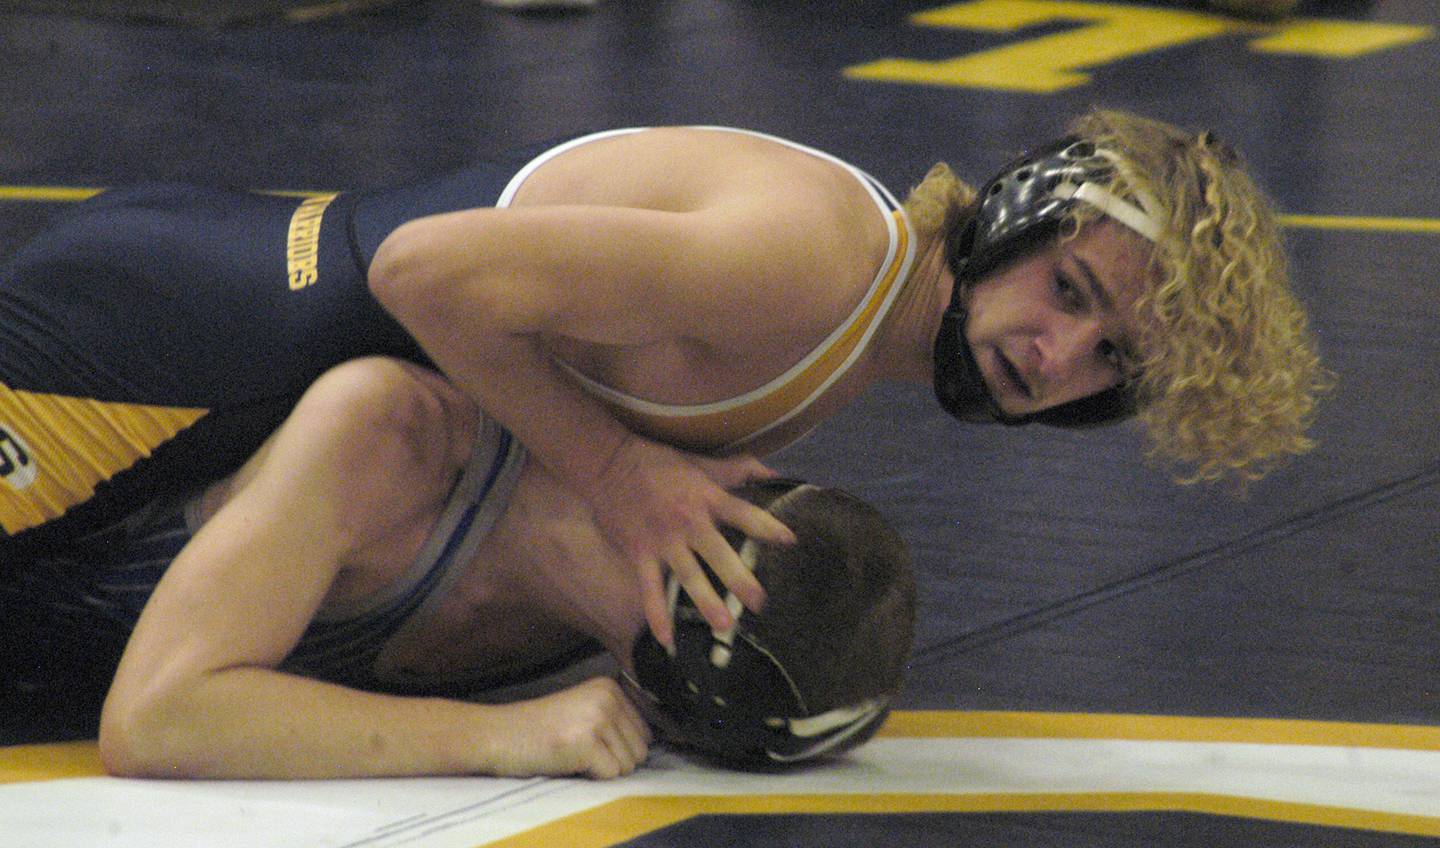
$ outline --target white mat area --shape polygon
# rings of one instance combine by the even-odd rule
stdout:
[[[627,803],[671,799],[684,817],[687,800],[733,799],[732,810],[757,812],[810,811],[817,799],[862,811],[994,809],[1176,809],[1440,835],[1440,752],[1294,745],[1063,739],[878,738],[844,761],[798,774],[755,776],[704,769],[663,751],[633,777],[606,783],[572,780],[427,779],[299,782],[172,782],[79,778],[0,785],[0,815],[6,848],[145,848],[203,845],[207,848],[392,848],[474,848],[505,839],[507,845],[610,844],[668,822],[648,807],[643,818],[626,811]],[[604,834],[577,832],[557,843],[555,828],[586,827],[605,820]],[[566,818],[607,804],[607,817]]]

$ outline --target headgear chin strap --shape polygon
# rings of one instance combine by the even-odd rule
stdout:
[[[815,712],[785,666],[750,627],[754,614],[743,609],[732,593],[725,597],[737,624],[727,631],[713,631],[672,576],[668,581],[669,605],[674,622],[674,653],[667,652],[646,629],[638,638],[633,651],[636,684],[660,714],[670,735],[680,744],[736,768],[765,769],[803,762],[848,748],[868,738],[888,713],[888,697],[876,697],[838,708]],[[753,570],[759,546],[747,539],[738,547],[742,561]]]
[[[1151,211],[1160,209],[1154,199],[1137,191],[1138,204],[1117,196],[1107,188],[1120,166],[1118,156],[1074,136],[1063,138],[1010,163],[982,189],[977,213],[971,223],[951,234],[945,249],[956,283],[935,344],[935,393],[944,410],[963,421],[997,421],[1010,425],[1038,422],[1060,427],[1079,428],[1108,424],[1135,414],[1134,392],[1124,384],[1091,396],[1035,413],[1016,417],[1003,412],[985,382],[965,335],[968,315],[964,305],[966,288],[1006,262],[1016,259],[1057,234],[1068,210],[1082,202],[1154,242],[1164,230]]]
[[[950,305],[944,314],[935,345],[935,390],[937,398],[944,410],[959,420],[976,423],[1009,420],[988,389],[973,352],[965,337],[965,328],[968,317],[957,285]]]

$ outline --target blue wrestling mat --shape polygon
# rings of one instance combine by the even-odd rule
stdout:
[[[1434,117],[1440,81],[1440,8],[1424,0],[1306,0],[1286,21],[1262,25],[1213,13],[1201,2],[838,0],[832,3],[758,3],[729,0],[609,0],[583,15],[519,16],[471,0],[436,0],[305,24],[261,22],[212,31],[19,12],[0,13],[7,82],[0,90],[0,249],[6,251],[90,189],[142,180],[183,180],[295,191],[392,185],[518,146],[593,128],[666,123],[734,124],[791,138],[853,161],[899,192],[942,157],[975,182],[1094,103],[1212,130],[1242,151],[1282,210],[1293,275],[1338,386],[1317,417],[1318,449],[1237,496],[1219,489],[1174,486],[1162,470],[1141,465],[1138,431],[1028,432],[957,425],[920,388],[883,388],[771,460],[782,473],[846,487],[880,507],[915,548],[922,616],[901,711],[876,741],[843,763],[782,778],[710,774],[663,752],[636,776],[618,782],[446,780],[303,786],[150,784],[103,779],[88,744],[0,749],[0,818],[23,845],[193,845],[187,822],[213,819],[225,835],[204,845],[620,846],[812,845],[837,846],[1419,846],[1440,838],[1440,181]]]

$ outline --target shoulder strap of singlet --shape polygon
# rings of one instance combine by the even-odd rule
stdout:
[[[523,446],[493,420],[483,418],[479,448],[459,481],[441,520],[432,532],[420,557],[421,562],[434,556],[434,568],[442,571],[442,575],[388,642],[386,648],[400,641],[410,632],[423,628],[465,573],[477,550],[508,505],[511,493],[519,480],[526,456]],[[382,650],[374,665],[373,672],[377,681],[390,686],[413,685],[415,681],[400,676],[388,658],[388,651]]]
[[[509,433],[489,419],[483,419],[474,451],[410,569],[386,591],[343,605],[322,608],[286,661],[286,667],[319,677],[364,688],[386,684],[385,648],[422,621],[443,599],[464,574],[478,547],[505,508],[523,466],[525,451]]]
[[[873,176],[831,154],[779,137],[749,130],[715,126],[699,126],[691,128],[733,133],[762,138],[808,154],[841,167],[859,180],[883,215],[890,239],[887,254],[868,290],[847,319],[803,359],[766,384],[736,397],[711,403],[688,405],[663,404],[622,393],[585,375],[562,361],[557,363],[591,393],[620,408],[644,418],[661,420],[686,429],[685,441],[695,444],[708,444],[726,450],[738,448],[798,416],[856,363],[892,306],[913,264],[916,246],[913,231],[899,201]],[[591,141],[642,131],[640,127],[598,133],[574,139],[542,154],[517,173],[501,197],[500,205],[509,204],[529,174],[555,156]],[[706,438],[711,433],[721,438]]]

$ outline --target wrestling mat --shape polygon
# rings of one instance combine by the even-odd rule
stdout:
[[[160,22],[211,28],[270,18],[277,18],[294,22],[310,21],[333,16],[371,12],[405,0],[226,0],[222,3],[211,0],[0,0],[0,11],[8,10],[46,14],[87,16],[149,22]]]
[[[771,461],[779,472],[849,489],[882,508],[913,546],[921,596],[916,650],[897,712],[875,741],[837,762],[782,776],[709,771],[666,751],[622,781],[446,779],[287,783],[127,781],[100,776],[94,748],[60,718],[0,752],[0,847],[11,848],[634,846],[1003,846],[1013,848],[1421,846],[1440,844],[1440,186],[1435,120],[1440,79],[1440,11],[1432,0],[1304,0],[1291,18],[1266,26],[1217,14],[1199,0],[837,0],[821,3],[732,0],[607,0],[589,13],[519,16],[468,0],[431,0],[296,25],[271,18],[216,30],[0,10],[6,84],[0,87],[0,251],[8,250],[94,188],[146,180],[183,180],[302,192],[392,185],[547,138],[601,128],[669,123],[728,124],[774,133],[836,153],[901,192],[940,157],[975,182],[1098,103],[1211,130],[1240,149],[1281,208],[1294,279],[1338,385],[1316,419],[1317,449],[1236,497],[1225,490],[1174,486],[1163,470],[1141,465],[1142,439],[1131,427],[1082,433],[959,426],[920,387],[883,387]]]
[[[608,783],[569,779],[420,779],[311,782],[175,782],[124,780],[101,776],[90,742],[0,750],[0,800],[14,848],[69,845],[279,848],[423,846],[427,848],[609,848],[615,846],[802,844],[862,847],[891,840],[907,846],[1030,845],[1036,833],[1064,834],[1068,845],[1154,845],[1201,848],[1216,844],[1217,834],[1252,845],[1418,846],[1440,837],[1440,728],[1122,716],[911,712],[894,715],[876,740],[841,761],[785,775],[744,775],[704,768],[661,750],[634,776]]]

